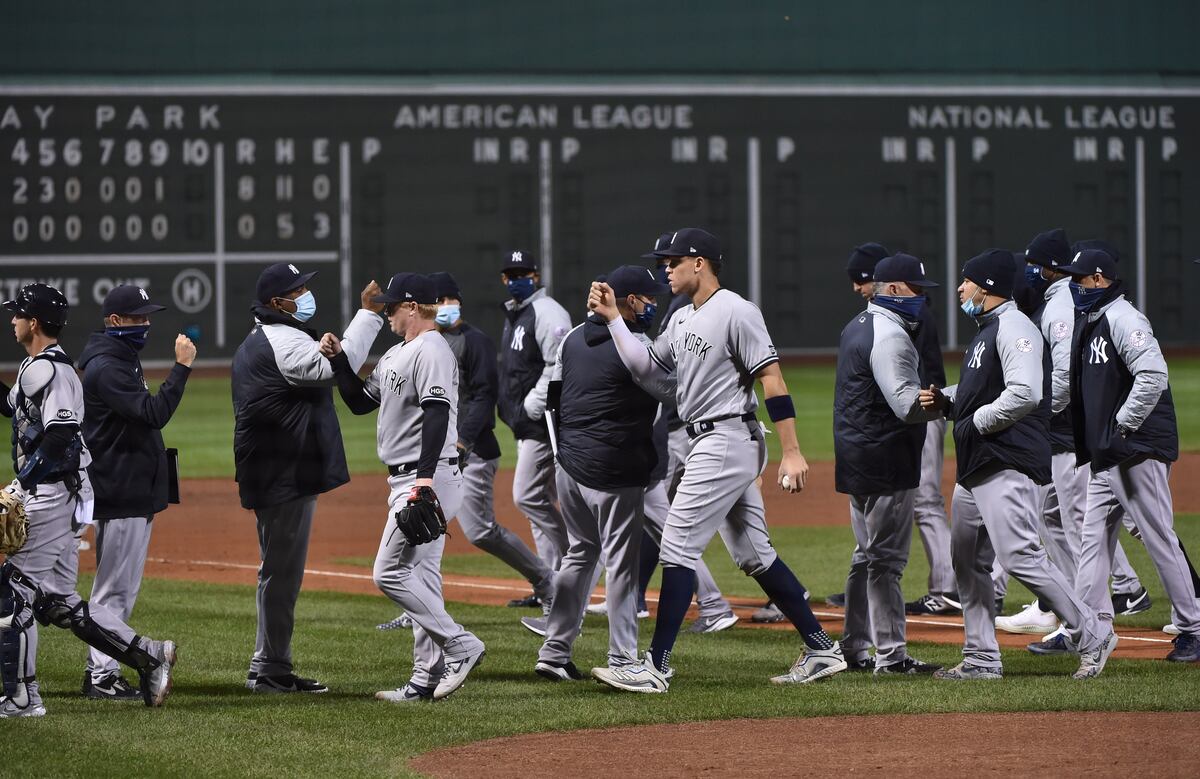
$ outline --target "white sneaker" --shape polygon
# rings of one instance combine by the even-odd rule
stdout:
[[[146,706],[153,707],[162,706],[171,691],[173,681],[172,676],[173,667],[177,660],[177,648],[175,642],[168,640],[162,642],[161,656],[157,658],[160,662],[160,666],[149,672],[141,675],[141,682],[140,686]]]
[[[407,683],[404,687],[396,689],[376,692],[374,696],[376,700],[386,701],[393,703],[413,703],[431,700],[433,696],[432,693],[422,692],[416,688],[411,683]]]
[[[797,659],[787,674],[772,677],[771,682],[778,684],[803,684],[810,683],[846,670],[848,666],[845,660],[839,643],[835,642],[833,648],[826,650],[806,649],[805,653]]]
[[[648,650],[640,663],[616,667],[599,667],[591,669],[592,676],[599,682],[620,690],[641,693],[666,693],[669,687],[669,676],[657,671]]]
[[[478,652],[456,660],[446,660],[444,673],[433,693],[434,700],[441,700],[447,697],[461,687],[472,670],[480,664],[486,652],[481,647]]]
[[[1080,665],[1072,677],[1077,680],[1083,680],[1093,678],[1100,675],[1108,659],[1117,646],[1118,638],[1115,632],[1111,632],[1098,648],[1088,652],[1080,653]]]
[[[1171,624],[1163,625],[1162,632],[1169,635],[1180,635],[1182,631],[1178,626],[1173,623],[1169,623]]]
[[[601,602],[589,604],[585,610],[587,614],[594,615],[605,616],[608,612],[606,600]]]
[[[1059,623],[1058,617],[1053,612],[1041,610],[1036,602],[1026,606],[1021,612],[1012,616],[995,618],[995,628],[1009,633],[1043,635],[1051,633],[1058,627]]]
[[[45,716],[47,712],[45,706],[40,702],[31,702],[27,705],[23,707],[18,706],[11,698],[5,697],[0,699],[0,718],[39,717]]]

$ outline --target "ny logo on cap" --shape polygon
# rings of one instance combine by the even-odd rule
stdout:
[[[515,263],[519,263],[523,262],[523,256],[521,251],[513,251],[511,257],[511,261]]]
[[[140,295],[143,300],[149,300],[148,295],[144,289],[139,288],[138,291]]]
[[[920,262],[919,265],[920,271],[923,277],[926,273],[925,269],[923,263],[923,262]]]
[[[288,268],[290,269],[292,273],[296,275],[300,275],[300,272],[297,267],[293,264],[288,264]]]
[[[1082,252],[1077,252],[1077,253],[1073,259],[1073,262],[1077,262],[1081,256]]]

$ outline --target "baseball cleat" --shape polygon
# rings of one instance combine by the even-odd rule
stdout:
[[[1120,616],[1131,616],[1149,610],[1152,605],[1152,600],[1145,588],[1140,588],[1137,592],[1130,594],[1112,594],[1113,615]]]
[[[161,707],[169,695],[173,684],[172,671],[173,667],[177,661],[177,647],[173,641],[168,640],[163,642],[158,659],[160,664],[150,671],[140,673],[140,689],[143,700],[147,707]]]
[[[830,606],[844,608],[846,603],[846,596],[844,592],[830,595],[824,599],[826,604]]]
[[[535,593],[531,593],[527,597],[510,600],[507,605],[510,608],[541,608],[542,604],[541,600]]]
[[[485,650],[481,648],[478,652],[453,660],[445,659],[445,670],[433,693],[433,700],[443,700],[464,685],[469,673],[480,664],[485,654]]]
[[[561,664],[549,661],[538,660],[534,669],[536,674],[551,681],[578,681],[586,678],[578,669],[571,660]]]
[[[39,717],[45,716],[47,712],[46,709],[42,703],[31,703],[23,707],[19,706],[9,697],[0,698],[0,718]]]
[[[905,604],[905,613],[912,615],[950,615],[957,614],[961,611],[961,607],[953,604],[943,597],[931,594],[927,594],[916,600]]]
[[[413,621],[406,611],[395,618],[387,622],[379,624],[375,627],[380,631],[387,631],[399,629],[408,629],[413,627]]]
[[[852,672],[873,672],[875,668],[874,658],[868,655],[865,659],[858,660],[854,659],[847,659],[847,671]]]
[[[998,680],[1003,679],[1003,672],[1001,668],[990,668],[979,666],[963,661],[952,668],[939,670],[933,673],[933,679],[949,681],[965,681]]]
[[[785,621],[787,617],[771,602],[767,602],[764,606],[755,611],[750,620],[755,623],[776,623]]]
[[[590,615],[606,616],[608,612],[606,600],[601,602],[590,604],[586,607],[585,612]]]
[[[1108,659],[1117,646],[1118,638],[1115,632],[1111,632],[1096,649],[1081,653],[1079,667],[1071,677],[1077,680],[1083,680],[1098,677],[1103,670]]]
[[[1009,633],[1042,635],[1049,634],[1055,631],[1059,623],[1058,617],[1053,612],[1041,610],[1037,602],[1029,604],[1018,614],[1010,616],[996,616],[995,621],[995,628]]]
[[[947,605],[959,611],[963,610],[960,596],[956,593],[942,595],[941,598]]]
[[[739,618],[731,611],[724,614],[706,616],[702,615],[688,628],[688,632],[693,633],[716,633],[730,628],[738,622]]]
[[[598,682],[619,690],[640,693],[666,693],[669,688],[669,676],[657,670],[654,665],[650,652],[646,652],[641,662],[617,667],[598,667],[592,669],[591,674]]]
[[[1168,624],[1163,626],[1162,631],[1163,633],[1176,636],[1180,635],[1182,631],[1177,625],[1173,623]]]
[[[925,663],[911,657],[906,657],[897,663],[876,667],[874,671],[874,675],[931,675],[943,668],[939,665]]]
[[[142,698],[141,692],[133,687],[117,672],[109,672],[98,681],[90,683],[84,695],[90,700],[108,700],[123,701],[134,700]]]
[[[807,684],[833,675],[847,669],[848,665],[844,657],[839,643],[835,642],[832,648],[825,650],[819,650],[808,648],[794,663],[787,674],[772,677],[771,682],[777,684]]]
[[[320,694],[328,692],[328,686],[314,679],[303,678],[290,673],[275,676],[259,675],[255,681],[254,692],[273,694],[299,693]]]
[[[433,700],[433,693],[427,689],[417,687],[410,682],[403,687],[395,689],[375,692],[374,699],[394,703],[413,703]]]
[[[520,619],[521,625],[531,632],[541,637],[545,637],[548,631],[548,619],[544,617],[537,618],[533,617],[524,617]]]
[[[637,617],[639,619],[645,619],[649,617],[650,613],[648,607],[645,603],[638,604]]]
[[[1027,650],[1033,654],[1046,656],[1057,655],[1076,654],[1077,651],[1071,640],[1064,630],[1060,629],[1043,640],[1038,642],[1034,642],[1027,645]]]
[[[1200,637],[1191,633],[1181,633],[1173,640],[1174,648],[1167,656],[1166,660],[1172,662],[1185,662],[1189,663],[1200,661]]]

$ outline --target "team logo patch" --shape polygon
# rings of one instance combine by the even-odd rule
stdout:
[[[57,418],[61,420],[68,420],[73,418],[73,412],[66,409],[62,409],[57,412]]]
[[[439,386],[434,386],[429,388],[429,394],[436,397],[443,397],[446,393],[445,389]]]
[[[562,327],[555,327],[554,333],[554,337],[562,339],[568,331],[568,328]]]
[[[1146,332],[1139,330],[1135,330],[1130,337],[1130,342],[1133,347],[1139,349],[1144,347],[1148,341],[1148,337]]]
[[[775,356],[777,356],[778,353],[776,349],[773,345],[768,345],[768,350],[770,355]]]
[[[1018,351],[1027,353],[1032,351],[1033,345],[1030,339],[1025,338],[1021,338],[1016,341],[1015,346]]]
[[[1068,325],[1065,321],[1056,321],[1052,323],[1051,330],[1052,337],[1056,341],[1060,341],[1066,339],[1070,334],[1070,329]]]

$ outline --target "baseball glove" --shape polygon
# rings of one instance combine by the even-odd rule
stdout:
[[[10,556],[20,550],[26,544],[28,529],[28,520],[24,504],[20,496],[6,489],[0,491],[0,554]]]
[[[439,501],[433,489],[427,486],[418,487],[414,486],[410,491],[405,504],[396,514],[397,526],[410,545],[419,545],[433,541],[445,533],[447,528],[445,517]]]

